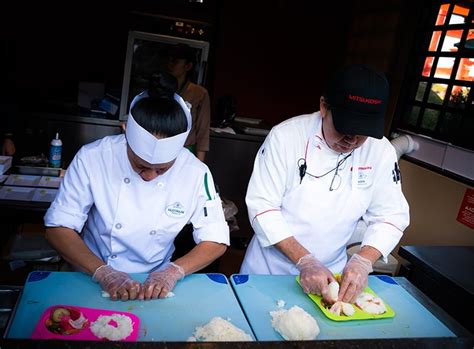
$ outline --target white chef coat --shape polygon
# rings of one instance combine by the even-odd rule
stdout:
[[[384,260],[397,244],[409,222],[409,208],[401,190],[396,153],[389,141],[385,138],[379,140],[369,137],[362,146],[356,149],[338,169],[342,182],[337,190],[329,191],[335,170],[321,178],[313,178],[308,173],[319,176],[335,168],[338,161],[348,154],[340,154],[329,148],[322,135],[322,119],[320,113],[316,113],[295,117],[285,121],[272,129],[257,154],[246,197],[250,220],[255,234],[247,250],[240,272],[246,274],[299,274],[296,266],[273,245],[289,237],[293,236],[333,272],[340,272],[347,262],[346,247],[359,219],[363,218],[368,226],[361,245],[369,245],[379,250]],[[306,159],[307,173],[301,182],[299,172],[299,159]]]
[[[115,269],[129,273],[148,272],[158,269],[169,261],[174,251],[174,238],[189,221],[194,227],[193,235],[195,242],[210,241],[229,245],[229,230],[225,220],[220,199],[217,195],[209,169],[185,148],[181,150],[174,164],[167,172],[148,182],[144,181],[132,168],[127,155],[127,143],[124,135],[107,137],[82,147],[76,155],[68,169],[57,196],[44,217],[45,225],[49,227],[66,227],[82,233],[84,241],[93,253]]]

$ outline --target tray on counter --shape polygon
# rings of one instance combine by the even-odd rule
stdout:
[[[354,303],[352,305],[355,311],[353,316],[337,315],[330,312],[328,308],[323,304],[322,296],[314,294],[308,293],[307,296],[316,304],[326,317],[334,321],[368,320],[375,319],[391,318],[395,317],[395,312],[384,300],[384,304],[386,308],[385,312],[381,314],[371,314],[364,311],[360,308]],[[369,287],[364,288],[364,292],[368,293],[378,298],[378,295]],[[296,281],[301,287],[299,276],[296,277]]]
[[[41,179],[41,177],[39,176],[31,175],[11,174],[5,182],[5,185],[22,186],[34,187],[38,185]]]
[[[42,188],[25,187],[17,186],[5,186],[0,187],[0,200],[30,201],[47,202],[52,202],[58,193],[58,189]]]
[[[49,176],[28,175],[18,174],[12,174],[6,177],[8,177],[3,185],[30,187],[55,188],[59,188],[63,177]]]
[[[59,177],[61,173],[62,169],[60,168],[44,167],[32,166],[20,165],[16,165],[16,170],[19,174],[32,175],[52,176]]]

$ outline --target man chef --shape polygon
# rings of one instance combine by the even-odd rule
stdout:
[[[322,295],[328,302],[328,284],[335,280],[333,273],[343,272],[338,301],[353,302],[358,294],[366,287],[373,263],[381,257],[384,261],[398,242],[409,223],[409,208],[401,189],[400,176],[395,150],[383,135],[385,114],[389,91],[388,82],[383,74],[366,65],[350,65],[338,72],[330,83],[326,94],[320,98],[320,111],[286,120],[272,129],[257,154],[246,197],[250,220],[255,233],[246,253],[240,273],[251,274],[299,274],[304,291]],[[361,217],[368,225],[360,249],[347,263],[346,246]]]

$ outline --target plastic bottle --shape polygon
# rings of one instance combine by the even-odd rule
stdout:
[[[59,133],[56,133],[56,135],[54,139],[52,139],[50,147],[50,152],[49,161],[50,167],[59,168],[61,167],[62,142],[59,138]]]

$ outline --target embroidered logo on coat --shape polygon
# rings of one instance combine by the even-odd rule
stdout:
[[[185,213],[184,207],[181,203],[177,202],[174,203],[166,207],[166,213],[169,217],[180,218],[178,217],[183,217]]]

